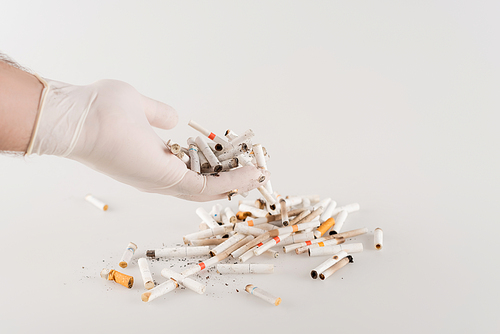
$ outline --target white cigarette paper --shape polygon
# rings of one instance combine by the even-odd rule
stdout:
[[[292,244],[304,242],[309,240],[314,239],[314,237],[313,232],[299,232],[294,234],[293,234],[286,238],[281,241],[280,244],[282,246],[290,245]]]
[[[250,259],[251,258],[255,256],[255,255],[254,251],[260,247],[258,246],[254,246],[247,251],[242,254],[242,255],[238,257],[238,261],[243,263]]]
[[[241,145],[250,140],[254,135],[253,131],[250,129],[243,133],[243,135],[241,135],[233,139],[228,143],[234,147],[236,147]]]
[[[311,276],[313,279],[317,279],[319,274],[320,274],[327,269],[332,266],[343,258],[348,256],[348,254],[344,251],[340,251],[331,258],[330,258],[323,262],[311,271]]]
[[[255,238],[251,235],[248,235],[242,240],[246,241],[242,246],[232,252],[231,255],[232,257],[237,258],[245,252],[248,250],[245,248],[245,244],[246,244]]]
[[[374,245],[375,249],[380,250],[383,248],[383,230],[380,228],[376,228],[374,232]]]
[[[287,211],[286,200],[282,198],[280,200],[280,204],[281,220],[283,225],[286,226],[289,224],[288,209]]]
[[[177,282],[175,280],[169,279],[169,280],[144,293],[141,296],[142,301],[147,302],[151,301],[165,294],[174,290],[179,286]]]
[[[250,284],[245,287],[246,292],[276,306],[278,306],[281,302],[281,298],[273,296],[273,295],[257,287],[252,284]]]
[[[196,246],[194,247],[189,246],[185,247],[179,247],[165,248],[147,251],[147,256],[156,258],[161,257],[183,257],[202,256],[209,255],[210,250],[210,246]]]
[[[332,230],[335,233],[330,232],[330,234],[335,234],[339,233],[348,215],[348,212],[344,210],[338,214],[338,215]]]
[[[222,170],[222,166],[220,162],[208,145],[203,138],[199,137],[196,137],[195,142],[199,149],[203,153],[205,157],[208,161],[210,165],[210,166],[214,168],[214,172],[218,172]]]
[[[257,164],[257,167],[262,168],[267,171],[267,165],[264,154],[263,149],[261,144],[254,144],[253,146],[253,150]],[[270,194],[273,194],[273,191],[270,180],[265,185],[265,187]]]
[[[214,218],[208,213],[207,213],[205,209],[201,207],[200,207],[196,209],[196,213],[209,228],[213,228],[218,227],[220,226]]]
[[[245,212],[249,212],[255,217],[266,217],[268,214],[269,213],[265,210],[259,209],[253,206],[244,204],[240,204],[239,207],[239,211]]]
[[[319,208],[319,207],[323,207],[323,209],[327,208],[327,207],[330,203],[333,200],[330,198],[326,198],[320,201],[316,204],[313,206],[313,210],[315,210]]]
[[[262,195],[269,205],[273,205],[276,204],[276,200],[272,194],[263,186],[259,186],[257,189]]]
[[[328,205],[321,215],[320,218],[320,222],[322,223],[326,221],[328,219],[332,217],[334,209],[336,208],[337,204],[336,202],[332,200]]]
[[[224,210],[225,215],[229,218],[230,223],[236,223],[237,220],[236,215],[231,209],[232,208],[226,207]]]
[[[242,225],[238,223],[236,224],[235,225],[234,230],[235,232],[243,234],[248,235],[258,236],[265,233],[267,231],[262,229],[254,227]]]
[[[225,148],[228,146],[228,142],[222,138],[217,136],[213,133],[209,131],[191,119],[187,124],[199,132],[213,141],[220,144]]]
[[[209,238],[214,236],[226,234],[228,232],[233,230],[233,226],[231,225],[223,225],[217,227],[204,230],[197,232],[192,233],[185,236],[183,238],[185,244],[188,244],[190,240],[193,240]]]
[[[102,201],[90,194],[89,194],[85,196],[85,200],[92,204],[101,210],[105,211],[108,209],[108,205]]]
[[[311,248],[308,251],[310,257],[332,255],[342,251],[349,253],[363,252],[363,243],[352,243],[350,244],[331,245],[323,247]]]
[[[152,277],[147,260],[146,258],[139,258],[138,263],[142,278],[144,285],[144,287],[148,290],[152,289],[154,286],[153,278]]]
[[[262,218],[249,219],[248,217],[244,222],[236,223],[245,226],[255,226],[267,223],[268,221],[269,220],[265,217],[261,217]]]
[[[200,173],[201,169],[200,160],[197,146],[193,144],[190,144],[189,147],[190,165],[190,169],[195,172]]]
[[[274,271],[274,264],[217,264],[217,272],[221,274],[272,274]]]
[[[127,247],[127,248],[123,254],[121,259],[119,263],[119,266],[123,268],[126,268],[132,257],[137,249],[137,245],[131,242],[130,242]]]
[[[324,280],[329,277],[334,273],[352,261],[352,258],[349,254],[348,256],[342,259],[329,268],[319,275],[320,280]]]
[[[203,294],[206,290],[206,286],[192,279],[174,271],[168,268],[164,268],[161,272],[162,276],[168,279],[172,279],[183,286],[199,294]]]
[[[226,241],[210,250],[210,256],[214,256],[225,250],[231,246],[237,243],[246,237],[244,234],[238,233],[233,236],[227,239]]]
[[[328,236],[328,237],[316,239],[317,240],[321,240],[320,242],[310,243],[308,243],[308,245],[300,247],[295,250],[296,254],[301,254],[306,252],[310,249],[314,248],[330,246],[344,243],[346,239],[342,238],[335,238],[331,236]]]
[[[258,248],[254,250],[255,257],[260,255],[267,250],[279,243],[280,243],[281,239],[281,238],[285,239],[290,236],[291,232],[280,236],[277,236],[268,241]]]

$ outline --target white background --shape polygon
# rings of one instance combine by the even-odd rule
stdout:
[[[221,135],[228,127],[240,134],[250,127],[272,155],[269,164],[274,188],[283,194],[317,194],[335,199],[340,205],[359,201],[362,210],[349,216],[345,228],[369,227],[370,234],[356,239],[365,244],[365,252],[354,255],[354,262],[324,282],[312,280],[308,272],[323,260],[282,254],[276,262],[276,273],[272,275],[203,278],[208,294],[201,296],[183,289],[147,304],[140,301],[141,282],[136,263],[123,271],[137,277],[132,291],[98,277],[102,267],[115,267],[129,240],[139,244],[139,256],[147,250],[181,242],[181,236],[197,229],[199,221],[194,212],[199,204],[159,195],[142,193],[72,161],[50,156],[22,158],[0,157],[0,243],[3,256],[0,267],[0,333],[10,333],[199,332],[254,332],[343,331],[351,333],[463,333],[500,331],[498,282],[499,184],[499,10],[498,2],[420,1],[416,2],[330,1],[202,1],[84,1],[4,1],[0,7],[0,49],[44,77],[82,85],[104,78],[124,80],[145,94],[174,106],[181,116],[177,129],[157,132],[164,138],[181,141],[196,133],[186,125],[191,118]],[[283,298],[281,306],[273,307],[241,291],[251,282]],[[89,191],[109,203],[109,212],[100,212],[82,200]],[[372,249],[372,231],[376,226],[385,229],[385,248],[379,252]],[[159,272],[166,261],[152,264],[157,282],[162,282]]]

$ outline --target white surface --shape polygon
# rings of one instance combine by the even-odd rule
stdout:
[[[116,268],[125,243],[132,241],[138,244],[137,258],[150,249],[182,243],[182,236],[196,230],[199,220],[194,211],[199,204],[159,195],[142,193],[69,160],[49,156],[29,158],[1,157],[0,239],[3,252],[0,309],[0,333],[155,332],[197,327],[195,331],[225,333],[237,328],[242,333],[310,330],[314,320],[314,331],[334,329],[351,333],[460,333],[500,331],[498,269],[499,134],[499,2],[340,2],[251,1],[179,2],[86,1],[78,3],[63,1],[13,1],[2,4],[0,14],[0,49],[46,77],[81,85],[103,78],[120,79],[132,84],[142,93],[170,104],[181,113],[177,129],[157,132],[164,138],[181,142],[197,133],[186,125],[190,118],[222,135],[227,128],[241,134],[250,127],[272,156],[268,164],[274,188],[282,194],[316,194],[334,199],[340,205],[359,201],[361,210],[348,216],[344,229],[368,227],[370,234],[353,239],[366,245],[364,253],[354,254],[354,261],[326,281],[311,280],[308,272],[323,260],[284,254],[267,262],[276,264],[275,274],[202,280],[208,284],[206,296],[178,290],[147,304],[139,300],[142,291],[136,262],[123,272],[135,274],[136,282],[131,291],[98,277],[102,267]],[[278,307],[266,304],[242,291],[249,282],[284,299]],[[107,213],[98,210],[83,199],[88,192],[110,204]],[[384,228],[384,250],[372,250],[372,234],[375,227]],[[211,309],[231,311],[218,323],[209,322]],[[159,282],[162,262],[151,263],[152,276]],[[242,327],[236,314],[251,314],[253,318]]]

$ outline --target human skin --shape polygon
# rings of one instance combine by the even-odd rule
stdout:
[[[42,83],[33,75],[11,65],[4,61],[0,60],[0,151],[4,151],[24,153],[27,149],[33,129],[43,88]]]

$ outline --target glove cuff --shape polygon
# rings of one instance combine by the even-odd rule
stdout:
[[[92,104],[98,94],[86,86],[76,86],[52,80],[46,79],[36,76],[45,87],[43,91],[38,113],[36,118],[33,132],[28,147],[26,154],[36,154],[41,155],[46,154],[64,157],[68,157],[75,147]]]
[[[37,74],[35,72],[34,75],[40,82],[44,87],[42,93],[41,98],[39,103],[36,117],[31,137],[25,155],[29,155],[32,154],[35,140],[37,136],[38,132],[39,125],[41,117],[43,111],[46,98],[49,88],[49,84],[42,78]]]

